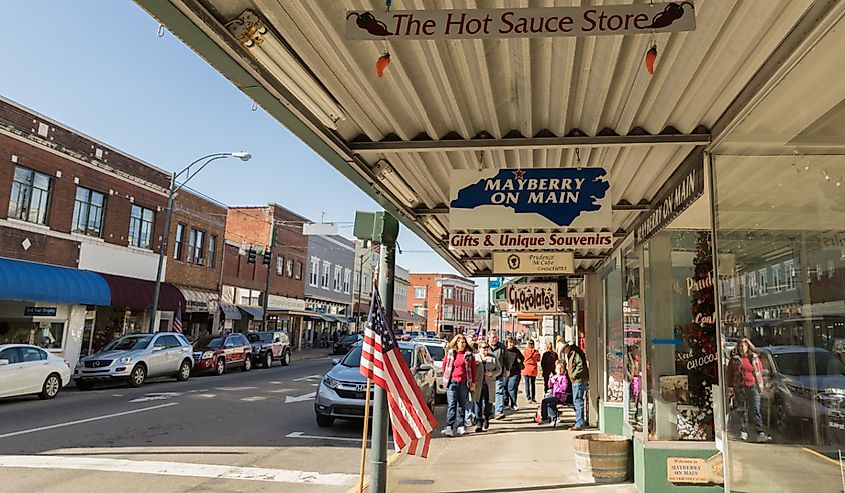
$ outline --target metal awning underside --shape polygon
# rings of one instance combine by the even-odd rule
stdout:
[[[649,206],[660,187],[691,151],[710,142],[710,130],[813,3],[809,0],[749,1],[699,0],[695,2],[696,31],[655,35],[660,52],[654,76],[649,76],[641,63],[652,37],[643,35],[566,38],[476,39],[427,41],[347,41],[344,34],[345,11],[384,9],[384,1],[242,0],[135,0],[236,85],[417,234],[465,275],[487,275],[492,268],[486,251],[450,251],[447,247],[449,180],[452,170],[473,168],[603,166],[609,170],[614,211],[610,229],[620,241]],[[224,26],[247,9],[253,9],[284,42],[347,115],[333,130],[320,123]],[[396,0],[392,8],[404,10],[540,7],[581,5],[581,1],[446,0]],[[610,250],[577,251],[576,268],[582,272],[595,268]],[[376,78],[375,61],[388,48],[392,61],[383,79]]]

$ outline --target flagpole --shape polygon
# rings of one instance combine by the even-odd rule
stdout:
[[[359,493],[363,493],[365,468],[366,462],[366,454],[369,431],[369,424],[370,406],[371,392],[370,387],[371,383],[371,379],[367,377],[366,386],[364,413],[364,420],[360,467],[359,476]]]

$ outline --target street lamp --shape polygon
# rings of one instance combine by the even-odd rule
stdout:
[[[211,162],[220,159],[232,157],[247,161],[252,157],[250,153],[242,151],[237,152],[217,153],[207,155],[199,158],[177,173],[172,173],[170,183],[162,244],[160,248],[154,292],[149,326],[150,332],[154,332],[159,298],[163,264],[167,249],[167,242],[172,213],[174,195]],[[185,180],[177,186],[176,179],[184,174],[186,175]],[[190,168],[205,160],[194,172]]]

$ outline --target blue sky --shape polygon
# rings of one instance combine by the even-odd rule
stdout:
[[[326,221],[349,223],[339,231],[349,238],[355,210],[377,210],[377,205],[260,108],[253,112],[252,101],[169,32],[158,38],[158,24],[135,4],[127,0],[34,0],[25,2],[3,1],[0,5],[6,43],[0,54],[0,94],[165,170],[176,170],[207,153],[245,150],[253,153],[252,161],[225,160],[216,162],[191,181],[190,186],[228,205],[255,205],[276,202],[317,222],[324,212]],[[406,253],[398,256],[398,263],[414,272],[456,272],[416,236],[406,230],[400,236],[400,246]]]

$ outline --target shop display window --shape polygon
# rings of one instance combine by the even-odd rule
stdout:
[[[622,403],[625,389],[624,337],[622,303],[622,272],[613,262],[610,270],[603,279],[604,298],[605,302],[604,313],[607,352],[606,359],[606,382],[605,401],[609,403]]]
[[[642,354],[642,327],[640,317],[641,298],[640,293],[640,258],[636,248],[630,246],[623,252],[622,305],[622,318],[625,379],[625,387],[623,397],[625,403],[626,419],[634,431],[642,431],[644,417],[642,403],[643,391],[642,368],[641,362]]]
[[[65,322],[21,320],[7,320],[5,321],[0,321],[0,344],[29,344],[38,346],[47,349],[62,349],[63,345]]]

